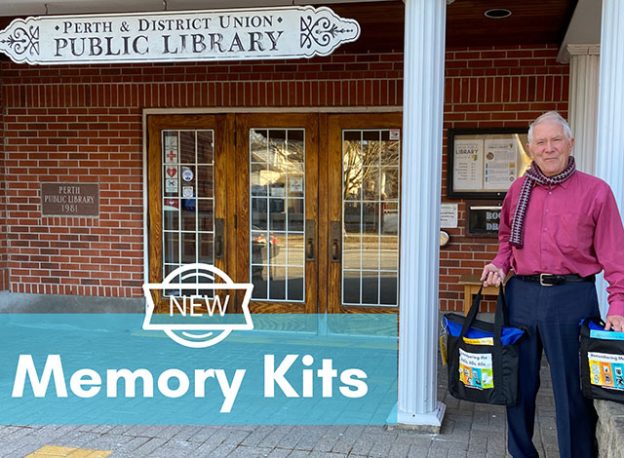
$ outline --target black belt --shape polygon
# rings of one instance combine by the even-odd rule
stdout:
[[[544,286],[550,286],[564,284],[570,282],[595,282],[595,275],[591,275],[586,277],[583,277],[577,274],[568,274],[564,275],[548,274],[525,275],[515,275],[516,278],[525,281],[537,282]]]

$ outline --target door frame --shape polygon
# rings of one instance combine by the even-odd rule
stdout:
[[[143,225],[144,259],[143,267],[145,281],[150,282],[150,272],[154,259],[150,246],[150,226],[154,213],[152,207],[154,203],[148,190],[148,180],[150,161],[150,145],[154,140],[150,135],[151,130],[150,118],[160,118],[166,116],[178,116],[182,118],[199,117],[206,115],[224,115],[226,131],[232,132],[232,140],[235,136],[235,115],[284,115],[284,108],[276,107],[249,108],[245,107],[221,107],[204,109],[188,108],[177,108],[167,109],[149,108],[143,110],[143,171],[144,197],[143,202],[144,210]],[[322,183],[328,183],[330,166],[329,161],[329,135],[318,135],[329,132],[329,117],[344,117],[356,120],[368,115],[378,118],[385,117],[392,120],[387,127],[402,127],[402,107],[386,107],[344,107],[324,107],[320,108],[300,107],[287,107],[288,115],[312,115],[318,117],[318,128],[315,134],[318,138],[318,153],[316,157],[319,164],[328,164],[318,168],[318,180]],[[317,285],[324,281],[327,286],[331,277],[336,275],[329,267],[329,202],[326,196],[331,193],[327,185],[319,190],[317,212]],[[330,305],[330,288],[317,288],[317,313],[398,313],[398,306],[394,309],[383,307],[345,307],[334,302]],[[225,212],[226,242],[236,240],[238,232],[236,228],[237,218],[237,209]],[[239,281],[237,250],[226,249],[226,266],[234,281]],[[238,161],[226,161],[225,173],[228,177],[236,177]],[[236,144],[234,140],[224,142],[223,147],[228,156],[235,154]],[[235,311],[240,312],[239,301],[235,301]],[[237,188],[241,185],[237,179]],[[227,208],[232,207],[228,201]]]

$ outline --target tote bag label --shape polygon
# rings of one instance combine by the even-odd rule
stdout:
[[[478,354],[467,352],[460,348],[459,363],[459,372],[460,380],[467,388],[482,389],[489,389],[494,388],[492,360],[492,356],[490,353]]]
[[[603,388],[624,391],[624,355],[620,355],[592,352],[588,352],[588,360],[590,371],[590,378],[591,384],[599,386]]]
[[[466,344],[475,345],[482,345],[493,346],[494,342],[492,337],[472,338],[463,337],[463,339]]]

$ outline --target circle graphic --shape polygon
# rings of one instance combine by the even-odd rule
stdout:
[[[254,328],[249,311],[249,302],[254,285],[247,283],[234,283],[226,273],[211,264],[195,263],[178,267],[167,275],[161,283],[149,283],[143,285],[146,302],[146,314],[143,326],[144,330],[161,330],[170,338],[178,344],[192,348],[204,348],[217,344],[223,340],[234,330],[250,330]],[[226,294],[225,301],[217,301],[218,292],[226,292],[230,290],[245,290],[245,295],[241,306],[243,322],[235,322],[225,319],[229,300]],[[185,313],[173,316],[173,303],[186,306],[189,296],[193,305],[193,299],[204,298],[207,314],[193,314],[189,316]],[[154,291],[163,291],[162,297],[166,297],[164,292],[168,290],[174,292],[169,296],[171,305],[169,318],[173,318],[168,322],[162,322],[163,314],[154,316],[155,306],[154,296],[161,297]],[[190,291],[196,293],[184,296],[183,291]],[[201,296],[199,292],[211,292],[213,293]],[[211,308],[209,301],[211,295],[213,302]],[[198,322],[197,316],[202,317]]]

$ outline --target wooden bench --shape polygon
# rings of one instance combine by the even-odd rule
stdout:
[[[478,275],[463,275],[460,279],[459,284],[464,286],[464,302],[463,311],[466,316],[472,304],[474,296],[477,294],[482,284]],[[482,295],[484,296],[489,295],[494,296],[498,296],[499,288],[494,286],[492,286],[483,288]]]

